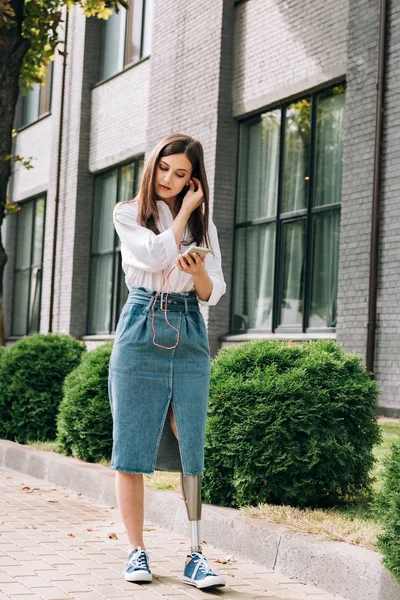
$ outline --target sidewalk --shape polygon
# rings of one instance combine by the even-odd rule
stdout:
[[[0,600],[63,600],[67,599],[94,600],[133,598],[140,600],[156,600],[161,598],[175,600],[190,600],[214,596],[235,600],[251,600],[257,598],[293,600],[343,600],[336,596],[272,572],[266,568],[242,560],[237,556],[231,556],[204,542],[203,550],[211,565],[226,576],[227,587],[204,592],[183,584],[180,580],[189,541],[175,532],[149,524],[145,526],[145,538],[153,573],[153,583],[146,585],[125,582],[121,576],[127,555],[128,543],[116,509],[98,504],[72,491],[6,468],[0,468]]]

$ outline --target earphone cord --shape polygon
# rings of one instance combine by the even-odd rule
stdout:
[[[176,348],[179,342],[180,334],[179,330],[172,325],[168,320],[167,315],[167,308],[164,309],[162,305],[163,301],[163,296],[164,294],[163,289],[168,282],[167,295],[166,293],[165,305],[167,305],[168,299],[170,292],[170,285],[169,278],[171,274],[176,267],[176,264],[169,272],[165,281],[165,277],[164,270],[162,270],[162,285],[160,289],[156,293],[152,306],[152,320],[151,324],[153,333],[153,344],[158,347],[169,350]],[[157,298],[161,292],[161,308],[164,312],[164,316],[168,326],[175,330],[177,333],[177,341],[173,346],[169,347],[164,346],[159,344],[155,342],[156,336],[154,325],[154,321],[155,315],[154,316],[155,305]]]

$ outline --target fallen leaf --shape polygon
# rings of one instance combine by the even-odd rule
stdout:
[[[92,532],[94,530],[91,528],[87,528],[88,533],[89,532]]]
[[[223,564],[232,563],[230,562],[235,562],[234,556],[232,555],[228,555],[222,559],[218,558],[215,561],[215,562]]]
[[[52,503],[58,503],[58,500],[53,498],[49,498],[48,497],[47,502]]]
[[[143,531],[155,531],[155,528],[149,527],[145,527],[144,526]]]
[[[227,573],[228,576],[234,577],[236,576],[232,573]]]
[[[72,533],[67,533],[67,536],[74,538],[76,536]]]
[[[77,496],[82,496],[82,493],[77,493]]]
[[[203,541],[202,539],[201,544],[207,544],[207,543],[204,539]]]
[[[109,533],[108,536],[109,539],[118,539],[118,538],[115,532],[111,532],[113,533]]]

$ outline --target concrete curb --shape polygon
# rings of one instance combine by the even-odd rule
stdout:
[[[369,550],[340,542],[330,542],[315,535],[296,533],[286,527],[268,523],[261,519],[253,519],[242,516],[238,510],[203,504],[202,515],[202,538],[228,552],[233,553],[268,568],[352,600],[400,600],[400,587],[381,563],[379,554]],[[50,452],[45,452],[9,441],[0,440],[0,465],[70,489],[106,505],[115,506],[114,474],[109,468]],[[146,519],[161,526],[189,537],[190,533],[184,503],[177,492],[146,489]]]

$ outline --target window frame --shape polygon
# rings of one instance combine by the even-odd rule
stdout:
[[[31,230],[29,270],[29,282],[28,297],[30,302],[31,293],[32,273],[33,268],[32,263],[34,247],[35,229],[35,224],[36,204],[38,200],[44,200],[43,228],[42,243],[42,251],[40,267],[42,278],[40,292],[38,313],[39,311],[39,320],[38,329],[40,333],[41,314],[42,294],[43,272],[44,245],[45,237],[46,214],[47,208],[47,192],[43,192],[37,195],[19,201],[18,204],[22,208],[24,204],[28,204],[30,202],[34,202],[34,215],[32,219]],[[31,307],[28,301],[28,309],[26,319],[25,334],[14,334],[14,320],[15,312],[14,308],[15,302],[15,286],[16,280],[15,273],[27,270],[17,268],[15,265],[17,250],[19,222],[18,216],[19,211],[18,211],[15,231],[14,248],[14,260],[13,271],[12,294],[11,329],[11,338],[21,338],[25,336],[30,335],[29,330],[29,318]]]
[[[308,327],[311,307],[312,277],[312,255],[314,240],[312,233],[314,216],[322,212],[341,211],[341,203],[313,206],[313,200],[315,196],[317,149],[317,119],[318,97],[336,87],[344,85],[346,95],[346,80],[342,78],[331,83],[289,98],[283,102],[275,103],[249,116],[238,121],[239,128],[238,141],[236,191],[235,197],[232,274],[232,283],[230,301],[229,335],[256,334],[289,334],[336,333],[336,327]],[[262,115],[277,109],[281,109],[279,148],[279,164],[276,215],[271,217],[262,217],[237,223],[239,186],[240,157],[244,131],[243,126],[258,122]],[[250,328],[244,329],[237,329],[233,328],[234,314],[234,301],[237,282],[237,273],[235,266],[238,230],[255,226],[262,226],[271,222],[275,222],[275,239],[272,314],[271,329]],[[307,207],[298,210],[282,213],[285,145],[286,111],[289,106],[306,98],[310,98],[311,102],[310,154],[309,161],[309,182],[307,194]],[[303,310],[302,325],[294,324],[279,325],[283,280],[284,225],[291,222],[299,222],[302,218],[306,219],[305,232]]]
[[[16,130],[20,132],[50,115],[52,111],[53,89],[54,62],[50,62],[46,74],[45,81],[40,85],[39,96],[39,102],[38,115],[34,120],[24,123],[24,118],[25,106],[29,92],[29,90],[25,96],[20,95],[20,103],[18,120],[19,122],[17,127],[16,125]],[[46,104],[46,110],[41,111],[41,107],[44,103],[45,94],[48,94],[48,109]]]
[[[119,316],[117,312],[120,301],[120,294],[121,278],[123,274],[121,263],[121,246],[119,238],[114,226],[113,253],[104,251],[96,252],[92,252],[92,248],[95,213],[96,191],[96,177],[98,177],[117,170],[117,180],[116,185],[117,195],[114,207],[119,201],[121,174],[122,168],[131,164],[133,169],[132,190],[132,199],[134,196],[134,192],[138,176],[139,162],[144,159],[144,154],[141,154],[95,173],[94,177],[93,196],[93,207],[91,224],[90,245],[89,282],[85,336],[114,336]],[[113,256],[112,264],[113,268],[110,314],[110,328],[108,332],[90,332],[90,312],[92,293],[91,279],[92,273],[92,258],[96,256],[104,256],[106,255]]]
[[[102,58],[100,59],[100,80],[92,87],[95,87],[110,80],[137,65],[150,58],[150,54],[143,56],[144,40],[145,27],[146,7],[147,0],[139,0],[142,2],[141,13],[141,23],[140,28],[141,32],[140,39],[139,59],[133,61],[127,62],[128,46],[128,32],[132,32],[133,16],[133,3],[138,0],[128,0],[129,6],[128,10],[121,7],[120,10],[125,10],[125,23],[124,42],[123,46],[124,50],[123,64],[119,69],[110,75],[103,77],[103,65]],[[107,25],[107,21],[102,22],[101,43],[101,49],[100,56],[102,57],[103,54],[104,38],[104,30]],[[150,33],[151,36],[152,31]]]

